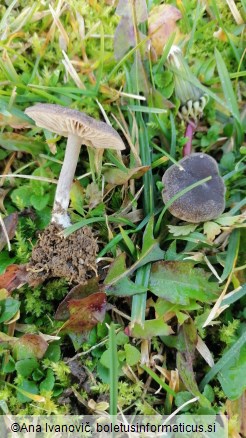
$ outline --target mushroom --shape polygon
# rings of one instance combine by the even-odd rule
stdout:
[[[225,205],[225,186],[223,180],[220,175],[217,163],[213,158],[206,154],[200,153],[194,153],[185,157],[178,162],[181,166],[173,165],[165,172],[162,180],[164,184],[164,188],[162,194],[164,203],[166,203],[178,193],[187,187],[209,176],[213,177],[210,180],[194,188],[173,202],[169,208],[172,215],[187,222],[196,223],[207,221],[216,218],[224,211]]]
[[[25,113],[34,120],[37,126],[58,134],[67,137],[67,143],[65,155],[57,186],[54,202],[51,222],[56,223],[65,228],[71,224],[67,211],[69,203],[69,195],[77,164],[81,146],[83,144],[90,147],[98,148],[109,148],[119,150],[125,149],[124,144],[119,135],[112,127],[103,122],[95,120],[84,113],[58,105],[52,104],[37,104],[26,109]]]

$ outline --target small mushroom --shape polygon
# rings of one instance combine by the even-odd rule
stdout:
[[[224,211],[225,205],[225,186],[223,180],[219,174],[217,162],[213,158],[206,154],[200,153],[194,153],[185,157],[179,161],[180,166],[172,165],[165,173],[162,180],[164,184],[162,195],[165,204],[174,196],[187,187],[209,176],[213,178],[191,190],[172,203],[169,209],[172,215],[187,222],[196,223],[207,221],[216,218]]]
[[[35,121],[36,125],[40,127],[68,138],[64,160],[58,182],[55,196],[51,222],[57,223],[65,228],[70,225],[70,221],[67,210],[69,203],[69,195],[77,164],[81,146],[82,144],[99,149],[106,148],[121,150],[125,148],[124,144],[119,135],[112,127],[103,122],[96,120],[81,112],[58,105],[52,104],[37,104],[26,109],[25,113]]]

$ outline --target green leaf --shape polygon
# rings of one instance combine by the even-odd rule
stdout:
[[[32,379],[36,382],[41,380],[44,376],[44,372],[39,369],[41,368],[39,368],[35,370],[34,371],[32,374]]]
[[[194,262],[174,261],[167,261],[163,262],[155,262],[152,266],[149,283],[149,289],[156,295],[176,304],[180,304],[185,305],[189,304],[191,299],[203,302],[207,302],[216,298],[216,294],[220,289],[217,283],[213,283],[208,281],[211,274],[200,268],[194,267]]]
[[[17,391],[17,399],[20,403],[24,403],[32,401],[33,399],[31,396],[32,395],[37,395],[38,393],[38,388],[36,384],[32,381],[31,381],[24,379],[22,383],[16,387]]]
[[[0,254],[0,275],[2,275],[5,271],[8,266],[13,264],[15,262],[15,258],[11,256],[11,258],[8,250],[4,251],[2,250]]]
[[[39,211],[43,210],[47,205],[50,199],[50,195],[48,194],[42,195],[44,196],[40,196],[33,194],[30,196],[30,200],[31,204],[34,208],[35,209]]]
[[[22,185],[22,186],[12,191],[11,196],[10,194],[11,199],[16,206],[21,210],[27,207],[31,206],[30,193],[30,186],[28,185]]]
[[[29,153],[35,156],[45,152],[45,143],[26,136],[14,133],[6,132],[8,133],[4,133],[0,134],[0,144],[3,148],[8,150],[11,151],[20,151]]]
[[[105,368],[109,369],[110,361],[110,354],[108,349],[106,351],[105,350],[101,356],[100,361],[100,362]]]
[[[173,74],[172,72],[167,70],[168,71],[160,72],[162,73],[157,73],[154,77],[155,82],[163,95],[166,98],[168,98],[173,94],[174,88]]]
[[[220,234],[221,230],[220,226],[216,223],[212,221],[209,221],[204,223],[204,234],[207,236],[208,240],[212,242],[215,238],[216,236]]]
[[[237,223],[239,224],[245,221],[245,215],[241,214],[241,215],[232,216],[222,215],[215,220],[218,224],[225,227],[228,226],[228,227],[232,226]]]
[[[24,377],[29,377],[32,373],[34,370],[38,368],[38,363],[36,359],[34,358],[26,358],[28,359],[23,359],[16,362],[15,367],[16,370],[18,374],[22,375]]]
[[[167,70],[160,73],[155,74],[154,78],[155,82],[159,88],[163,88],[167,86],[168,85],[173,82],[173,73]]]
[[[120,277],[121,277],[124,272],[125,272],[126,268],[125,259],[126,261],[126,255],[125,253],[121,253],[116,259],[111,266],[105,279],[104,283],[107,285],[111,284]]]
[[[192,232],[197,228],[198,224],[187,224],[189,225],[176,226],[168,225],[169,232],[175,236],[176,237],[184,235],[183,236],[189,235]]]
[[[168,313],[170,314],[174,313],[176,316],[179,324],[182,325],[185,320],[189,317],[187,312],[190,312],[194,310],[198,310],[201,306],[196,303],[196,302],[191,300],[189,304],[182,306],[184,305],[176,304],[172,303],[161,298],[158,298],[156,302],[151,303],[152,307],[152,303],[156,313],[157,318],[158,317],[163,316]]]
[[[124,242],[130,252],[133,257],[136,255],[136,248],[133,242],[128,235],[125,230],[121,227],[119,227],[120,229],[121,234]]]
[[[110,286],[114,284],[118,281],[127,276],[131,274],[137,269],[144,265],[157,260],[162,260],[164,257],[164,252],[160,249],[158,240],[154,239],[153,234],[153,227],[154,219],[152,216],[146,227],[143,238],[143,245],[142,250],[137,261],[128,269],[126,269],[125,262],[125,254],[121,254],[116,260],[111,267],[105,280],[105,284]]]
[[[129,366],[133,366],[137,364],[139,362],[141,355],[138,349],[135,347],[127,343],[127,344],[124,345],[124,347],[126,355],[126,362]]]
[[[0,317],[0,323],[5,322],[13,318],[17,311],[19,310],[20,306],[20,302],[10,297],[4,300],[0,301],[1,316]]]
[[[60,345],[54,343],[50,343],[48,347],[45,354],[44,358],[48,358],[49,360],[53,362],[57,362],[60,360],[61,354],[61,350]]]
[[[218,72],[220,77],[221,83],[226,101],[227,101],[227,105],[230,110],[232,114],[241,126],[241,122],[240,115],[237,103],[237,99],[233,90],[233,89],[227,69],[223,59],[219,51],[215,48],[215,55],[217,66]]]
[[[3,370],[2,368],[3,373],[12,373],[15,369],[15,362],[12,356],[10,355],[9,354],[7,363],[3,364]]]
[[[227,398],[231,400],[236,400],[240,398],[246,388],[246,346],[244,346],[237,355],[232,358],[227,364],[218,374],[218,379]]]
[[[131,336],[143,339],[150,339],[155,336],[167,336],[171,334],[172,333],[172,329],[163,321],[163,318],[157,318],[159,319],[150,320],[146,320],[143,325],[141,324],[135,323],[133,328],[131,329],[130,334]]]
[[[83,209],[84,201],[84,195],[85,197],[84,189],[81,185],[79,181],[75,181],[72,185],[72,187],[70,191],[71,207],[75,210],[82,215],[84,215],[84,207]]]
[[[193,396],[190,392],[186,391],[181,391],[177,393],[175,399],[175,404],[177,407],[181,407],[183,404],[187,402],[193,398]],[[180,411],[183,412],[189,411],[190,407],[190,405],[187,405]]]
[[[116,334],[116,339],[117,345],[121,346],[124,345],[129,342],[129,337],[122,331],[120,331],[120,332]]]
[[[54,387],[55,381],[54,373],[52,369],[48,369],[47,372],[45,379],[41,382],[39,388],[41,393],[45,391],[52,391],[53,387]]]

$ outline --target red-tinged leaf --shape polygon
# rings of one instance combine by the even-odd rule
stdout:
[[[111,168],[105,171],[104,174],[105,181],[110,184],[115,185],[121,185],[125,184],[128,180],[133,179],[138,179],[140,178],[149,170],[150,166],[142,166],[132,169],[127,169],[126,172],[123,171],[117,168]]]
[[[102,292],[101,287],[98,283],[98,277],[94,277],[89,280],[88,280],[86,284],[82,285],[80,284],[71,289],[65,298],[60,304],[57,309],[55,316],[56,321],[57,320],[64,321],[68,319],[70,314],[69,311],[69,306],[68,308],[69,303],[72,299],[75,300],[82,299],[86,297],[99,291]]]
[[[25,284],[27,281],[27,273],[25,265],[17,265],[13,264],[13,265],[8,266],[5,273],[1,275],[0,276],[0,289],[6,289],[9,293]]]
[[[61,329],[62,332],[72,332],[79,333],[90,330],[98,323],[103,321],[105,316],[106,306],[106,294],[102,292],[99,292],[82,299],[77,300],[71,299],[68,304],[70,315],[69,320],[65,322]]]
[[[177,353],[177,367],[181,378],[184,384],[189,391],[195,396],[199,396],[199,402],[202,406],[207,407],[211,406],[206,397],[201,394],[198,388],[193,368],[194,367],[195,351],[197,340],[197,332],[193,321],[190,319],[182,325],[179,333],[179,337],[183,339],[185,347],[184,351]]]
[[[161,56],[163,52],[163,49],[170,36],[175,32],[178,33],[176,21],[183,17],[180,12],[176,7],[167,4],[163,4],[153,8],[149,16],[148,21],[148,32],[151,40],[152,46],[155,51],[157,56]]]
[[[48,347],[48,343],[39,335],[35,334],[25,334],[19,338],[14,342],[13,347],[13,353],[15,357],[16,360],[20,360],[32,357],[39,359],[43,358],[44,355]]]
[[[9,239],[10,240],[14,237],[18,221],[18,215],[17,213],[13,213],[3,219],[4,223]],[[7,242],[5,234],[1,227],[0,232],[0,251],[3,249]]]

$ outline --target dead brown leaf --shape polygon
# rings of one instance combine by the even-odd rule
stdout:
[[[177,21],[182,18],[181,12],[175,7],[171,5],[166,4],[162,4],[153,8],[149,15],[148,22],[148,31],[151,41],[152,47],[155,51],[157,57],[162,55],[164,46],[170,37],[175,31],[177,35],[179,31],[177,25]]]

